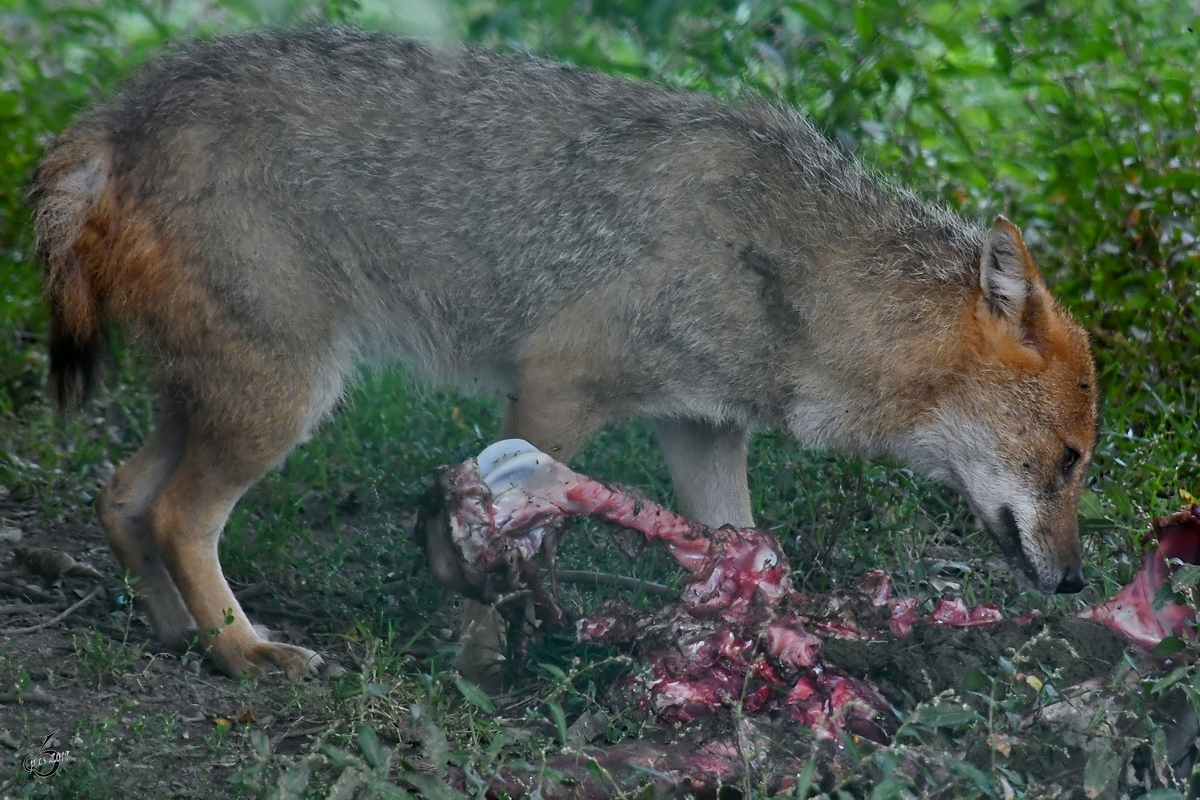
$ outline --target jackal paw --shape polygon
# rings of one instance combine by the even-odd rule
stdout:
[[[214,651],[213,656],[223,670],[234,676],[240,676],[248,673],[255,676],[269,675],[282,673],[287,680],[297,681],[306,675],[316,674],[320,671],[324,661],[317,653],[302,647],[274,642],[261,641],[244,648],[233,654],[225,654]]]

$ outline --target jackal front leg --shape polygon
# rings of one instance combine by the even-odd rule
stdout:
[[[656,422],[657,433],[679,502],[679,512],[712,528],[729,524],[738,528],[753,527],[753,521],[747,477],[747,449],[749,434],[745,429],[683,419],[661,419]]]

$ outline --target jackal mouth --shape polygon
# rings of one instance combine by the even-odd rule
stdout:
[[[1021,545],[1020,529],[1011,507],[1005,505],[1000,508],[996,521],[984,516],[984,527],[998,543],[1005,558],[1013,572],[1033,586],[1042,590],[1040,576]]]

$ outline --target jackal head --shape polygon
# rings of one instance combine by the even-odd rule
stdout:
[[[1026,248],[1018,228],[1000,216],[987,234],[982,252],[977,290],[969,294],[961,319],[963,362],[954,385],[947,388],[929,423],[918,432],[931,474],[961,491],[979,520],[998,542],[1014,572],[1041,592],[1072,593],[1084,588],[1077,510],[1095,445],[1097,408],[1094,365],[1086,333],[1056,302]]]

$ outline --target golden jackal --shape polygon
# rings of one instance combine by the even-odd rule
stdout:
[[[86,113],[51,147],[36,175],[37,231],[52,319],[51,372],[59,403],[68,409],[82,402],[94,377],[106,322],[119,323],[158,363],[157,427],[99,497],[98,515],[119,561],[137,577],[161,642],[182,647],[196,631],[227,672],[280,669],[293,678],[319,661],[310,651],[259,637],[221,575],[216,544],[228,514],[246,489],[304,439],[336,402],[357,358],[400,357],[434,379],[498,391],[509,398],[502,430],[566,461],[605,421],[629,414],[654,419],[683,510],[707,524],[752,524],[745,461],[748,430],[783,425],[804,445],[860,454],[889,454],[960,490],[1020,576],[1045,593],[1083,587],[1076,511],[1095,437],[1094,368],[1085,334],[1055,302],[1012,223],[979,227],[877,180],[793,112],[756,101],[740,106],[531,58],[466,47],[436,49],[384,35],[328,29],[239,35],[187,44],[144,69],[114,101]]]

